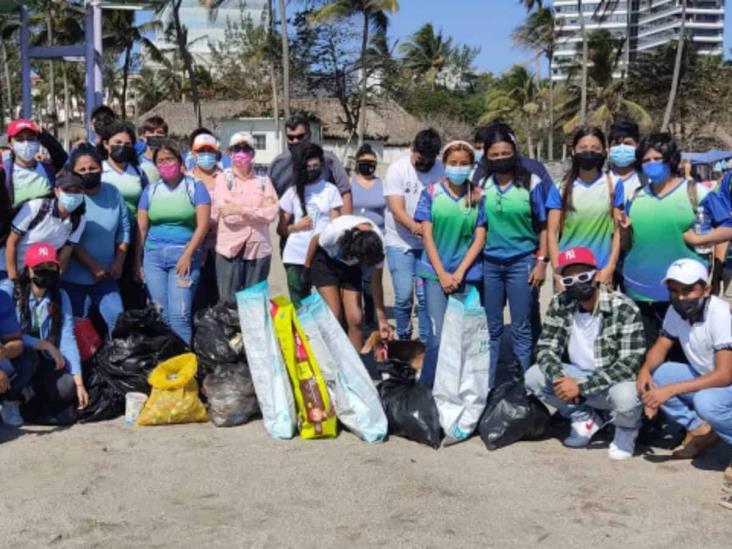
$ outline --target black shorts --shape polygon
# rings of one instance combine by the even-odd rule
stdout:
[[[342,290],[349,290],[359,292],[362,290],[362,273],[360,265],[351,266],[330,257],[320,246],[316,251],[311,268],[311,279],[313,284],[316,288],[320,287],[335,286]]]

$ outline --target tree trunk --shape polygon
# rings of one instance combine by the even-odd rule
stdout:
[[[54,136],[58,135],[57,129],[58,115],[57,116],[56,102],[54,64],[54,60],[49,60],[48,64],[49,68],[49,96],[48,103],[49,117],[52,121],[53,125],[52,132]],[[48,45],[53,46],[53,27],[52,23],[53,11],[50,9],[46,19],[46,26]]]
[[[176,39],[181,57],[191,86],[191,96],[193,104],[194,115],[196,118],[198,126],[202,126],[202,118],[200,106],[200,98],[198,92],[197,82],[191,55],[184,40],[184,36],[179,12],[182,0],[176,0],[173,4],[172,10],[173,18],[176,34]]]
[[[269,75],[271,84],[272,96],[272,107],[275,126],[275,134],[278,139],[280,138],[280,121],[277,80],[275,66],[275,57],[272,51],[270,51]],[[274,33],[273,0],[268,0],[268,33],[270,46],[274,45],[272,40]]]
[[[685,39],[686,21],[686,12],[687,4],[686,0],[681,0],[682,12],[682,18],[679,35],[674,70],[670,92],[664,115],[661,131],[666,132],[668,130],[673,112],[675,102],[677,97],[680,81]]]
[[[133,44],[131,41],[127,46],[125,50],[125,54],[123,68],[123,81],[121,101],[121,111],[122,119],[126,120],[127,115],[126,110],[126,96],[128,87],[129,71],[131,59],[131,52]]]
[[[14,118],[12,88],[11,89],[12,82],[10,76],[10,71],[7,51],[4,40],[0,40],[0,52],[2,56],[4,71],[4,76],[6,89],[7,103],[7,107],[10,119]]]
[[[61,66],[63,85],[64,107],[64,147],[67,151],[70,150],[70,116],[71,106],[68,77],[66,63],[62,61]]]
[[[361,84],[361,98],[359,111],[358,130],[358,148],[362,145],[364,141],[366,128],[367,91],[367,55],[369,31],[369,18],[368,13],[364,10],[363,14],[364,20],[362,44],[361,57],[362,83]]]
[[[290,78],[288,24],[286,10],[286,0],[279,0],[279,8],[281,24],[282,50],[283,76],[283,98],[285,118],[289,120],[290,114]]]
[[[529,157],[534,159],[535,155],[535,150],[533,142],[532,134],[530,126],[529,117],[525,115],[526,117],[525,129],[527,142],[527,148],[529,152]]]
[[[553,52],[549,56],[549,120],[548,143],[548,152],[547,157],[550,162],[554,160],[554,127],[555,123],[554,102],[554,85],[552,77],[551,65],[553,56]]]
[[[585,126],[587,122],[587,110],[588,76],[588,65],[589,59],[588,40],[582,0],[578,0],[579,17],[581,29],[582,49],[582,62],[581,85],[580,125]]]

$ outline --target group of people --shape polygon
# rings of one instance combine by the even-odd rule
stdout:
[[[20,405],[39,414],[70,414],[87,401],[72,322],[97,310],[110,333],[120,312],[153,303],[182,340],[191,343],[193,312],[234,298],[237,291],[267,279],[275,252],[269,229],[275,223],[290,296],[296,308],[315,287],[342,323],[355,348],[362,349],[364,328],[378,330],[382,338],[412,339],[415,311],[419,338],[427,347],[419,382],[433,385],[448,298],[460,298],[474,287],[481,293],[491,340],[490,384],[495,380],[507,306],[511,315],[511,352],[525,372],[527,389],[572,421],[567,446],[582,448],[607,421],[616,425],[609,457],[623,460],[633,455],[642,416],[653,417],[661,410],[688,432],[675,457],[693,457],[720,439],[732,445],[732,316],[727,302],[715,296],[715,277],[732,235],[732,205],[728,188],[710,190],[682,173],[680,150],[670,134],[656,133],[641,137],[637,123],[618,119],[607,136],[597,127],[580,128],[572,138],[570,170],[556,183],[541,163],[523,156],[512,128],[499,122],[478,129],[472,141],[454,140],[444,145],[434,128],[417,133],[409,154],[390,164],[383,179],[377,178],[378,155],[368,143],[358,148],[351,176],[336,157],[313,142],[308,118],[296,115],[285,122],[287,150],[273,161],[265,174],[255,169],[257,143],[251,133],[236,132],[224,147],[209,129],[193,131],[185,154],[160,117],[148,118],[137,131],[104,106],[91,117],[96,142],[79,144],[69,153],[30,120],[13,120],[8,127],[9,154],[3,163],[0,291],[0,398],[4,423],[21,425]],[[387,321],[383,293],[383,267],[385,260],[393,282],[395,333]],[[539,291],[551,271],[555,295],[542,320],[539,305]],[[732,483],[732,466],[725,473],[727,491]]]

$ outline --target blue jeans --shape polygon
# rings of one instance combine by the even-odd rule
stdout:
[[[181,245],[158,245],[145,248],[143,263],[145,282],[153,302],[160,310],[163,317],[169,324],[174,332],[190,345],[192,333],[191,320],[192,303],[200,277],[200,255],[197,251],[191,260],[190,273],[184,277],[179,277],[176,271],[176,265],[183,253],[185,247]]]
[[[424,279],[425,306],[429,320],[429,334],[427,340],[426,351],[419,382],[432,388],[434,382],[444,319],[449,297],[465,298],[471,288],[475,286],[474,283],[464,282],[457,291],[451,294],[446,294],[438,281]]]
[[[98,309],[107,326],[110,337],[118,317],[124,310],[118,286],[116,281],[107,279],[90,285],[78,284],[67,282],[62,282],[62,287],[66,292],[71,302],[73,317],[88,318],[90,306]]]
[[[696,392],[681,394],[673,397],[661,406],[662,410],[673,420],[688,430],[693,430],[699,427],[703,421],[709,423],[718,436],[728,444],[732,445],[732,384],[731,386],[705,389]],[[667,362],[660,365],[652,374],[654,385],[660,387],[692,380],[701,375],[688,364],[676,362]]]
[[[613,422],[618,428],[637,429],[641,426],[642,405],[637,393],[635,381],[625,381],[617,383],[604,390],[595,391],[585,397],[585,401],[581,404],[569,404],[562,401],[555,395],[552,381],[546,377],[538,365],[534,365],[525,373],[525,384],[527,391],[533,394],[543,402],[559,410],[560,414],[574,422],[589,421],[592,417],[593,410],[607,410],[612,412]],[[590,373],[574,365],[564,363],[563,368],[565,375],[579,381],[586,379]]]
[[[503,310],[507,300],[511,319],[511,333],[513,341],[513,354],[525,371],[530,367],[533,343],[532,332],[532,312],[535,302],[538,302],[538,289],[532,288],[528,281],[531,272],[536,264],[536,260],[531,254],[511,260],[502,262],[485,259],[483,265],[483,301],[486,312],[491,342],[490,372],[491,386],[494,386],[504,326]]]
[[[394,315],[397,326],[397,335],[399,339],[412,339],[412,314],[415,293],[417,298],[417,312],[419,323],[419,339],[425,343],[429,336],[429,319],[426,313],[424,295],[424,290],[421,278],[417,277],[417,267],[422,256],[423,250],[409,250],[405,251],[392,247],[386,247],[386,256],[394,287],[395,295]]]
[[[0,394],[0,402],[5,401],[18,401],[22,400],[22,391],[32,383],[37,364],[35,353],[32,349],[25,348],[23,354],[13,359],[0,359],[0,371],[4,371],[10,381],[10,387],[8,391]]]

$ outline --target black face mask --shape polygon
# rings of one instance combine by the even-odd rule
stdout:
[[[122,163],[130,163],[134,161],[136,156],[135,152],[135,148],[131,145],[111,145],[110,156],[115,162]]]
[[[515,169],[516,165],[516,156],[495,160],[485,159],[485,166],[488,173],[506,174],[511,172]]]
[[[83,188],[86,190],[91,190],[97,188],[101,183],[101,172],[89,172],[85,174],[78,174],[83,182]]]
[[[57,286],[59,282],[59,273],[57,270],[49,269],[39,269],[34,271],[31,280],[39,289],[49,289]]]
[[[435,163],[435,159],[430,160],[419,160],[414,163],[415,169],[422,173],[427,173],[434,167]]]
[[[287,146],[290,153],[294,156],[300,151],[304,150],[303,149],[307,144],[306,142],[302,141],[295,143],[288,143]]]
[[[370,176],[374,174],[376,170],[376,165],[366,162],[358,162],[357,165],[357,170],[359,174],[366,176]]]
[[[322,171],[321,167],[316,169],[307,169],[306,174],[307,182],[312,183],[318,181],[321,177]]]
[[[695,299],[687,299],[683,300],[679,299],[672,299],[671,302],[672,306],[682,319],[687,320],[692,319],[696,319],[703,310],[707,301],[707,297]]]
[[[572,286],[566,288],[565,292],[566,291],[569,296],[580,301],[585,301],[591,298],[594,294],[597,288],[596,283],[592,281],[584,283],[576,283]]]
[[[146,143],[149,148],[153,150],[159,149],[163,142],[166,138],[163,136],[150,136],[146,138]]]
[[[576,166],[581,169],[586,170],[601,169],[605,161],[605,156],[604,154],[592,151],[585,151],[587,152],[576,153],[573,158]]]

